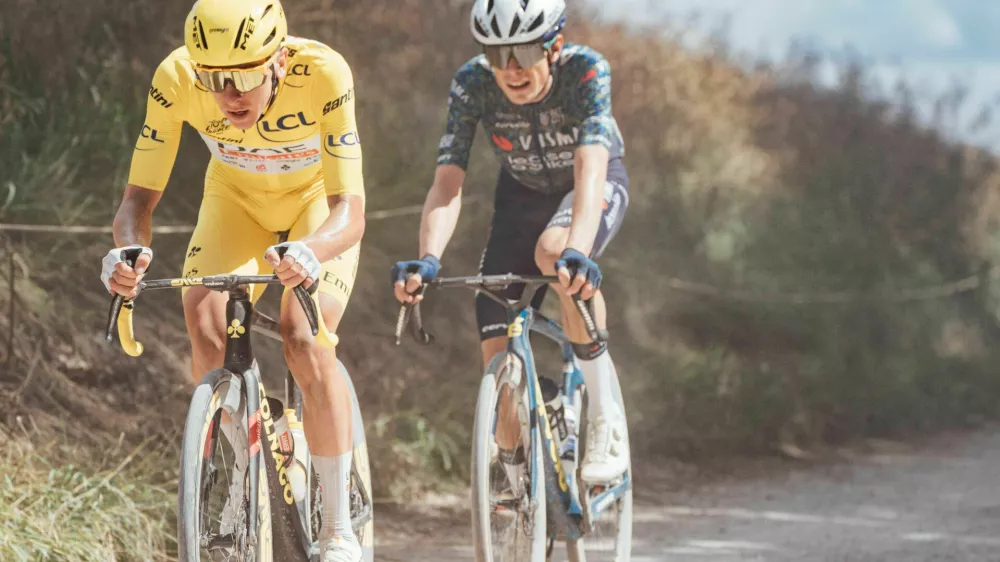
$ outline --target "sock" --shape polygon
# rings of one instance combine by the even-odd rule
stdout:
[[[588,410],[588,420],[595,420],[602,415],[610,419],[621,418],[624,411],[620,402],[620,398],[615,391],[612,377],[617,376],[609,351],[606,350],[597,357],[590,359],[577,358],[587,388]]]
[[[338,538],[343,540],[356,541],[351,524],[349,494],[350,496],[350,475],[352,463],[352,451],[342,455],[331,457],[313,456],[312,461],[315,466],[322,492],[322,527],[319,538],[321,545]]]

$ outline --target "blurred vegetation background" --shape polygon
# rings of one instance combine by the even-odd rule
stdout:
[[[997,162],[992,154],[953,142],[916,120],[912,91],[904,84],[877,84],[862,64],[842,63],[837,88],[820,88],[815,77],[824,54],[794,50],[778,65],[741,61],[721,40],[697,49],[681,47],[680,31],[638,30],[606,24],[574,6],[566,36],[600,50],[613,65],[614,111],[626,140],[633,206],[604,260],[613,349],[626,395],[636,462],[786,453],[868,437],[889,437],[978,424],[997,417],[1000,392],[996,276]],[[139,303],[137,331],[149,350],[137,361],[102,341],[108,301],[99,280],[99,260],[111,245],[111,236],[0,232],[0,399],[3,403],[0,558],[25,561],[34,549],[61,559],[131,559],[135,539],[163,558],[171,552],[179,438],[190,388],[179,293],[149,294]],[[0,4],[0,223],[110,225],[124,187],[153,69],[180,41],[189,2],[8,0]],[[369,436],[377,499],[405,500],[435,489],[463,490],[468,480],[468,444],[480,363],[471,293],[434,294],[424,309],[438,341],[432,349],[390,342],[397,310],[386,278],[392,261],[416,256],[419,215],[368,224],[358,281],[341,333],[340,353],[359,391]],[[370,211],[422,203],[430,184],[452,73],[477,51],[467,32],[467,0],[305,0],[286,6],[293,34],[323,41],[344,54],[355,73]],[[472,197],[444,261],[449,274],[474,274],[488,224],[497,165],[480,131],[465,193]],[[154,225],[193,224],[200,201],[207,152],[189,128]],[[179,275],[187,235],[154,236],[153,277]],[[964,102],[959,92],[940,99],[939,125]],[[280,349],[261,343],[273,376],[280,376]],[[990,126],[991,115],[985,110],[970,127]]]

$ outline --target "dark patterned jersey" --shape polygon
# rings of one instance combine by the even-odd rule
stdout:
[[[554,84],[544,99],[534,104],[518,105],[509,101],[495,81],[493,71],[483,54],[473,58],[458,70],[451,84],[447,128],[439,144],[438,164],[454,164],[466,170],[477,126],[481,122],[503,167],[522,185],[547,193],[569,192],[574,186],[574,156],[577,146],[601,144],[609,150],[611,160],[624,155],[624,143],[611,109],[611,75],[609,63],[601,54],[589,47],[567,43],[564,47],[559,62],[553,66]]]

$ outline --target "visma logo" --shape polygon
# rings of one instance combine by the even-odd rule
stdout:
[[[357,147],[361,144],[357,132],[350,132],[339,136],[331,134],[327,135],[324,144],[324,150],[331,156],[342,159],[360,159],[360,153],[356,150],[352,150],[352,147]],[[343,150],[345,149],[353,153],[357,153],[357,156],[348,156],[335,152],[339,149]]]
[[[275,122],[276,128],[273,128],[270,121],[263,121],[263,131],[272,133],[297,129],[301,126],[309,126],[317,124],[314,122],[309,122],[302,111],[296,114],[289,114],[278,118]]]

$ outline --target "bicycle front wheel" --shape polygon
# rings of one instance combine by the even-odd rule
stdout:
[[[245,390],[240,377],[225,369],[216,369],[206,375],[193,392],[184,429],[178,497],[178,559],[183,562],[230,560],[237,562],[271,562],[270,515],[267,499],[267,481],[256,455],[249,457]],[[249,464],[244,468],[242,480],[238,481],[233,465],[238,454]],[[222,424],[229,424],[235,443],[229,443],[221,429]],[[257,490],[257,501],[251,501],[250,490]]]
[[[584,508],[589,513],[584,519],[583,539],[567,542],[567,554],[569,562],[629,562],[631,557],[633,517],[633,488],[631,463],[629,458],[628,468],[624,476],[603,486],[588,486],[579,479]],[[580,435],[586,435],[588,400],[584,393],[583,411],[579,417],[582,421],[580,428]],[[619,404],[624,404],[618,379],[614,377],[612,390],[617,393],[615,397]],[[585,453],[587,444],[582,439],[581,459]],[[626,443],[630,442],[626,422]],[[620,489],[627,486],[622,492],[616,494],[616,488]]]
[[[472,519],[475,562],[544,562],[546,558],[546,503],[544,479],[544,463],[540,431],[530,431],[524,444],[526,460],[524,474],[514,477],[517,481],[513,483],[499,461],[495,432],[498,424],[520,425],[520,421],[501,419],[499,383],[515,391],[516,401],[522,411],[527,412],[527,398],[523,385],[507,386],[512,376],[523,375],[523,371],[519,373],[510,373],[511,369],[521,370],[516,360],[508,362],[506,354],[501,353],[492,359],[482,379],[477,402],[473,433],[472,468]],[[532,468],[537,470],[533,478]]]

